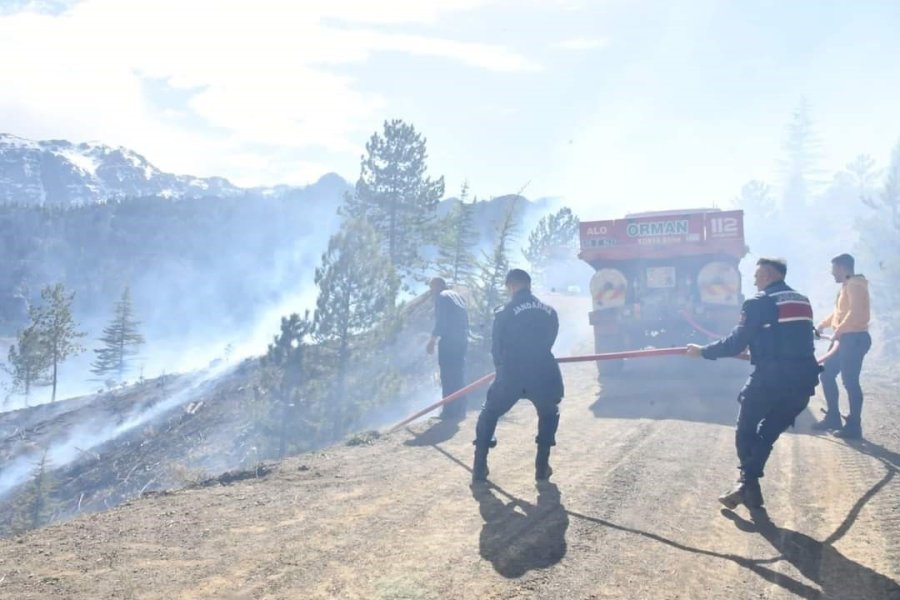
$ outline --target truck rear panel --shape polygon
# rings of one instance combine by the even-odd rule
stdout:
[[[743,210],[729,211],[711,211],[659,214],[612,220],[585,222],[580,223],[581,250],[579,257],[597,268],[605,261],[663,258],[704,255],[725,255],[740,259],[747,251],[744,241],[743,220]]]

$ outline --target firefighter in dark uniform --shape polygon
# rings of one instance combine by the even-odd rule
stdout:
[[[785,284],[786,264],[783,260],[762,258],[756,263],[755,284],[760,293],[743,303],[740,322],[728,337],[704,346],[689,344],[686,352],[691,356],[712,359],[742,355],[749,346],[750,359],[754,369],[739,395],[740,408],[736,428],[736,446],[741,476],[734,488],[718,499],[731,510],[741,503],[751,509],[762,508],[763,502],[759,482],[775,442],[807,406],[818,382],[819,367],[814,354],[814,330],[812,309],[808,299]]]
[[[518,400],[526,398],[532,402],[538,414],[537,450],[535,464],[535,476],[538,481],[546,481],[552,473],[549,463],[550,450],[554,443],[559,420],[558,406],[564,394],[561,372],[552,351],[559,327],[557,312],[531,294],[531,277],[522,269],[512,269],[507,275],[505,283],[512,300],[496,312],[492,330],[492,354],[497,377],[490,387],[476,426],[475,450],[472,479],[474,483],[485,481],[488,475],[487,456],[490,448],[495,445],[494,435],[498,419],[512,408]]]
[[[465,299],[458,293],[449,289],[445,280],[436,276],[430,281],[429,286],[435,301],[435,325],[426,348],[427,353],[432,354],[437,342],[438,360],[443,398],[464,387],[465,356],[467,351],[469,328],[468,315]],[[461,419],[465,417],[467,402],[464,396],[444,406],[439,418],[446,419]]]

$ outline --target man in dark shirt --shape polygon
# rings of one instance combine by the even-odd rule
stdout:
[[[808,299],[785,284],[786,264],[783,260],[763,258],[756,263],[755,284],[760,293],[743,303],[740,322],[728,337],[704,346],[688,344],[687,355],[711,359],[739,356],[749,348],[754,369],[738,397],[740,405],[736,431],[736,446],[741,476],[734,488],[718,499],[729,508],[734,508],[741,502],[751,509],[762,508],[763,502],[759,481],[776,440],[807,406],[818,382],[819,367],[814,354],[813,312]]]
[[[464,387],[464,370],[469,328],[466,302],[460,294],[448,288],[445,280],[437,276],[431,280],[429,285],[435,301],[435,326],[425,350],[432,355],[437,343],[438,359],[442,389],[442,397],[446,397]],[[445,419],[460,419],[465,417],[467,399],[463,397],[443,407],[440,418]]]
[[[495,313],[492,331],[492,355],[496,371],[496,378],[489,390],[476,426],[475,453],[472,478],[473,483],[484,482],[488,476],[487,456],[489,449],[495,445],[493,438],[499,418],[513,407],[519,399],[526,398],[532,402],[538,413],[537,453],[535,463],[535,476],[538,481],[546,481],[552,473],[549,463],[550,449],[556,444],[555,436],[559,421],[558,406],[564,393],[560,370],[552,351],[559,327],[557,312],[531,294],[531,280],[529,275],[521,269],[512,269],[507,275],[505,284],[512,300]]]

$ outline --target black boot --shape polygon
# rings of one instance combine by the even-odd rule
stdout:
[[[744,504],[748,509],[757,509],[762,507],[764,503],[759,483],[757,478],[752,478],[742,475],[733,488],[728,492],[719,497],[719,500],[723,505],[732,510],[740,504]]]
[[[535,477],[536,481],[545,481],[549,479],[553,471],[549,464],[550,446],[538,446],[535,462]]]
[[[761,491],[759,480],[754,478],[755,479],[749,479],[745,482],[742,494],[742,503],[749,509],[759,509],[763,507],[764,501]]]
[[[474,457],[472,472],[472,484],[486,482],[489,471],[487,464],[487,457],[489,450],[489,448],[476,447]]]
[[[839,415],[828,412],[822,420],[812,425],[811,428],[815,431],[825,431],[841,429],[841,419]]]
[[[834,433],[835,436],[843,439],[854,440],[862,439],[862,432],[860,419],[849,416],[844,426]]]

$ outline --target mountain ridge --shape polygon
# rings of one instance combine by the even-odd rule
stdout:
[[[96,141],[78,143],[63,139],[33,140],[6,133],[0,133],[0,203],[66,207],[97,203],[119,198],[156,196],[173,199],[205,197],[238,197],[248,195],[286,195],[305,186],[278,185],[246,188],[233,184],[224,176],[203,177],[165,172],[157,167],[143,155],[136,151],[122,146],[115,147]],[[336,173],[325,173],[316,183],[325,181],[332,186],[337,178],[345,185],[350,185]]]

